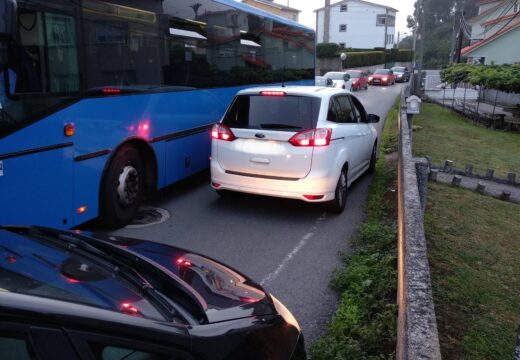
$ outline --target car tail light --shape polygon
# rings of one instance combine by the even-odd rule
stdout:
[[[64,127],[64,135],[68,137],[74,136],[75,132],[75,124],[73,123],[66,123]]]
[[[332,129],[326,128],[320,128],[318,129],[305,131],[294,135],[289,141],[293,146],[329,146],[332,133]]]
[[[103,88],[102,91],[103,94],[119,94],[121,93],[121,89],[113,88]]]
[[[325,195],[302,195],[308,200],[319,200],[325,197],[323,196]]]
[[[285,92],[281,91],[261,91],[260,94],[262,96],[285,96],[286,94]]]
[[[127,302],[121,304],[120,309],[121,312],[126,314],[136,316],[136,315],[140,315],[140,313],[138,309],[129,303],[125,303]]]
[[[214,182],[212,182],[213,187],[218,188],[222,185],[221,184]]]
[[[236,138],[230,129],[225,125],[218,123],[220,124],[217,124],[213,125],[212,132],[211,131],[212,138],[220,140],[228,141],[232,141],[236,139]]]

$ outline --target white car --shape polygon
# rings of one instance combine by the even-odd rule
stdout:
[[[238,93],[220,123],[213,125],[212,132],[211,185],[220,195],[232,191],[303,200],[307,202],[325,202],[330,212],[341,213],[346,204],[347,187],[366,171],[374,171],[378,142],[377,130],[372,125],[380,120],[377,115],[368,115],[359,100],[347,91],[335,88],[302,86],[298,87],[262,87],[243,90]]]
[[[344,89],[351,91],[352,91],[353,81],[348,73],[344,72],[328,72],[323,75],[324,79],[325,78],[331,79],[333,83],[333,87]]]

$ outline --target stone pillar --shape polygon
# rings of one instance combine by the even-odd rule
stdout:
[[[437,181],[439,171],[436,169],[431,169],[429,178],[433,181]]]
[[[500,200],[509,201],[511,194],[511,192],[504,190],[500,196]]]
[[[452,179],[452,183],[450,183],[454,186],[459,187],[461,184],[462,178],[461,176],[455,175]]]
[[[486,172],[486,173],[485,177],[489,179],[492,179],[494,175],[494,169],[490,168],[488,168]]]
[[[453,171],[453,161],[449,160],[446,160],[445,163],[444,167],[444,171],[450,173]]]
[[[480,182],[477,185],[476,191],[481,194],[485,194],[486,185],[484,183]]]
[[[512,172],[507,174],[507,179],[508,183],[513,184],[515,183],[516,179],[516,173],[515,173]]]
[[[469,163],[465,165],[465,174],[469,176],[471,176],[473,171],[473,165]]]
[[[414,158],[415,164],[419,196],[423,214],[424,214],[426,205],[427,190],[428,180],[430,169],[427,159],[423,158]]]

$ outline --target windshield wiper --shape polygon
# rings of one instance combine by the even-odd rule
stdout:
[[[176,314],[176,310],[174,306],[170,304],[166,298],[161,292],[154,288],[150,282],[143,276],[123,261],[119,260],[117,254],[112,255],[90,243],[78,235],[48,228],[40,227],[22,228],[22,230],[57,245],[71,252],[79,252],[90,260],[105,268],[111,272],[115,272],[143,293],[156,307],[159,312],[164,316],[167,321],[172,322]]]
[[[293,125],[285,124],[266,123],[262,123],[261,125],[260,123],[260,127],[266,129],[285,129],[283,128],[292,129],[300,129],[303,127]]]

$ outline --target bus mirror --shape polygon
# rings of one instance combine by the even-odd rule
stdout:
[[[17,24],[17,4],[16,0],[0,0],[0,38],[9,38],[14,36],[16,32]]]

